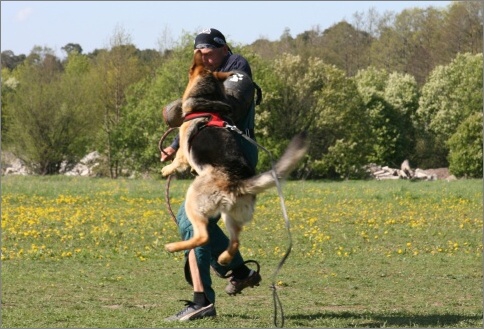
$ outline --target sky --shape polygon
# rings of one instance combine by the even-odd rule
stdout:
[[[299,34],[318,26],[322,31],[343,20],[352,23],[354,13],[366,13],[372,8],[381,14],[390,11],[397,13],[409,8],[426,8],[430,6],[438,8],[447,8],[452,1],[1,1],[1,51],[10,50],[16,55],[23,54],[28,55],[35,46],[47,47],[53,50],[58,57],[65,57],[62,47],[69,43],[78,43],[86,54],[96,49],[109,48],[110,40],[116,31],[123,31],[138,49],[160,49],[160,45],[178,41],[179,37],[187,33],[191,34],[208,27],[218,28],[225,36],[228,42],[237,45],[248,45],[261,38],[273,41],[278,40],[285,30],[289,29],[291,36],[295,37]]]

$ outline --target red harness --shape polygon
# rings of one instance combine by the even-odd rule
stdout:
[[[202,127],[218,127],[225,128],[227,121],[222,118],[218,113],[204,112],[199,112],[195,113],[191,113],[186,115],[183,121],[187,121],[202,117],[206,117],[210,120]]]
[[[197,113],[192,113],[188,114],[185,116],[184,121],[187,121],[195,119],[204,117],[208,118],[208,122],[204,123],[203,125],[199,126],[197,131],[192,134],[189,138],[188,142],[190,146],[188,147],[191,148],[191,143],[192,141],[198,134],[203,128],[210,127],[214,127],[225,128],[228,123],[227,121],[223,119],[220,115],[216,113],[206,112],[195,112]]]

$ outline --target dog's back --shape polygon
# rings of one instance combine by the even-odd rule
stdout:
[[[194,135],[190,144],[190,150],[192,161],[198,166],[202,168],[205,166],[212,166],[226,173],[231,181],[238,181],[255,175],[255,171],[250,165],[244,155],[240,143],[237,139],[234,132],[216,127],[205,127],[191,133]]]

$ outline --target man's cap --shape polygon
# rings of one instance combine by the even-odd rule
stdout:
[[[213,28],[209,28],[203,30],[196,36],[194,45],[194,49],[213,48],[219,48],[227,44],[226,43],[225,36],[218,30]]]

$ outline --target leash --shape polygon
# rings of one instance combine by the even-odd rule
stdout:
[[[289,244],[284,255],[283,256],[278,265],[272,276],[272,280],[270,288],[273,294],[274,314],[273,318],[274,324],[277,327],[282,328],[284,324],[284,314],[282,304],[277,293],[276,282],[276,277],[285,262],[290,254],[292,247],[292,238],[290,228],[290,224],[285,205],[281,186],[275,170],[274,161],[273,157],[270,151],[265,148],[256,142],[251,138],[245,134],[235,126],[227,124],[225,126],[231,130],[236,132],[239,134],[251,143],[266,152],[269,156],[271,162],[272,170],[272,174],[274,178],[279,197],[284,219],[287,232],[288,232]],[[280,326],[278,326],[278,318],[280,315]]]
[[[168,209],[173,220],[178,227],[178,223],[171,206],[169,194],[170,185],[173,174],[168,176],[166,184],[165,195],[165,200],[167,204]],[[171,127],[161,136],[158,146],[159,151],[167,156],[170,156],[163,149],[163,143],[166,138],[172,131],[176,129],[177,128]]]

